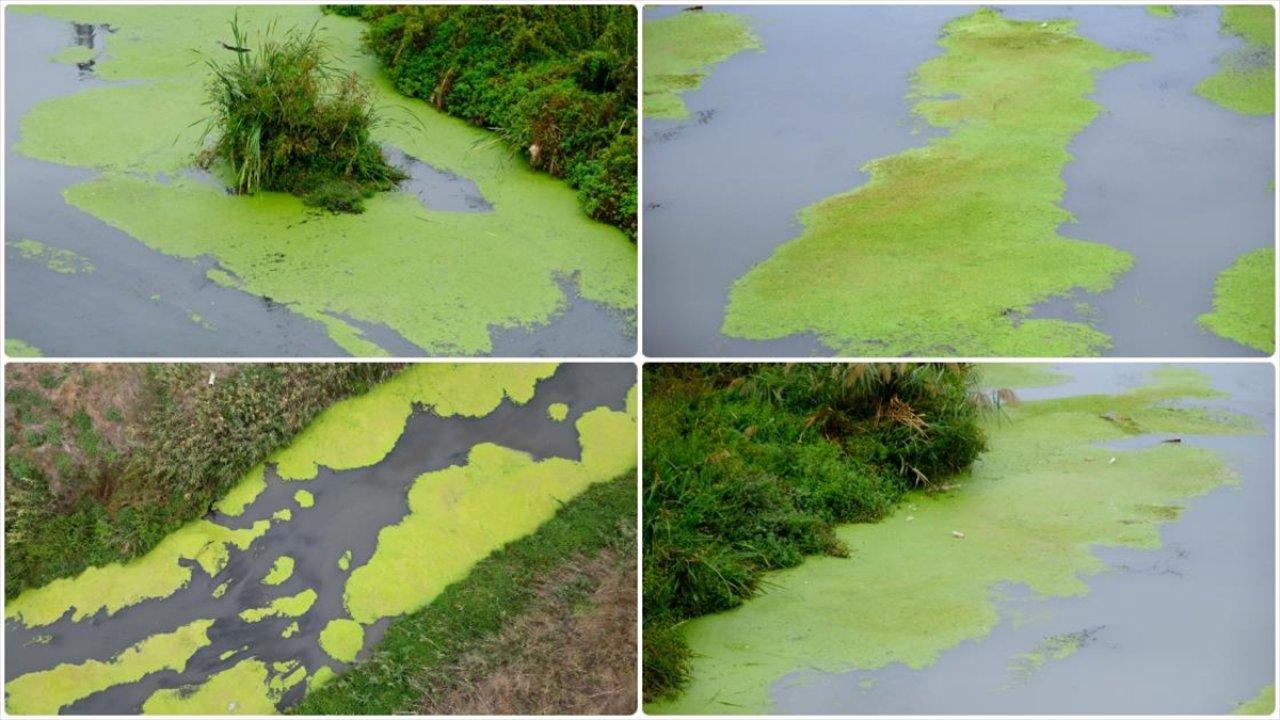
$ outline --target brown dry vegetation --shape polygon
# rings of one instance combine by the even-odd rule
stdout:
[[[526,715],[554,714],[625,715],[636,711],[636,554],[609,548],[586,560],[574,559],[538,581],[532,605],[515,617],[498,634],[477,645],[455,663],[417,678],[423,697],[415,711],[423,714]]]

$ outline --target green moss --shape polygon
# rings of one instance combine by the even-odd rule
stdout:
[[[12,338],[5,338],[4,353],[10,357],[41,357],[43,354],[39,349],[20,339]]]
[[[723,332],[736,338],[769,339],[810,332],[841,354],[885,356],[920,355],[1061,356],[1094,354],[1110,345],[1110,337],[1083,323],[1021,317],[1035,304],[1078,288],[1099,293],[1132,264],[1131,256],[1108,246],[1059,236],[1056,229],[1073,217],[1059,205],[1065,186],[1059,174],[1071,157],[1065,147],[1102,109],[1089,96],[1098,72],[1142,57],[1136,54],[1112,51],[1076,34],[1074,21],[1020,22],[1006,20],[995,10],[983,9],[949,23],[940,42],[945,52],[917,68],[913,90],[916,112],[933,125],[951,132],[917,149],[872,161],[864,169],[871,179],[856,190],[824,200],[801,211],[802,233],[738,280],[731,290]]]
[[[1275,693],[1275,685],[1268,685],[1261,690],[1258,696],[1240,704],[1233,710],[1233,714],[1242,715],[1269,715],[1274,713],[1276,708]]]
[[[289,556],[285,555],[279,557],[275,560],[271,569],[261,582],[267,585],[279,585],[291,577],[293,573],[295,565],[295,559]]]
[[[1216,281],[1212,312],[1201,316],[1198,323],[1218,335],[1269,354],[1275,349],[1275,248],[1265,248],[1242,254],[1231,266],[1221,273]]]
[[[1141,508],[1182,502],[1237,479],[1218,453],[1186,444],[1158,444],[1137,451],[1099,450],[1099,444],[1127,437],[1126,433],[1101,416],[1114,412],[1128,417],[1145,433],[1221,434],[1257,431],[1248,418],[1172,405],[1176,402],[1217,396],[1204,376],[1190,371],[1156,372],[1153,383],[1116,395],[1091,395],[1023,403],[988,423],[989,448],[960,486],[947,493],[913,493],[895,514],[878,523],[842,526],[837,533],[849,550],[849,557],[818,557],[795,568],[769,574],[767,592],[734,610],[689,621],[682,627],[693,652],[692,680],[682,696],[646,706],[651,713],[752,713],[767,710],[769,684],[791,672],[805,668],[828,672],[875,669],[897,662],[916,669],[932,664],[945,649],[986,636],[1000,619],[990,589],[1000,583],[1023,583],[1042,595],[1059,596],[1087,593],[1086,577],[1107,568],[1091,549],[1098,545],[1157,548],[1164,519]]]
[[[314,503],[314,495],[308,491],[301,489],[295,492],[294,497],[295,501],[301,509],[306,509],[313,507]]]
[[[1055,370],[1050,366],[1043,363],[985,363],[978,366],[978,376],[983,387],[994,389],[1018,389],[1050,386],[1062,383],[1069,377]]]
[[[686,11],[665,18],[643,22],[644,68],[644,114],[649,117],[680,119],[689,115],[680,94],[697,88],[712,66],[742,51],[761,48],[760,40],[751,30],[745,18],[738,14],[716,11]]]
[[[353,662],[362,646],[364,634],[361,624],[353,620],[340,618],[329,622],[320,634],[319,641],[321,648],[331,657],[342,662]]]
[[[240,618],[247,622],[254,623],[270,617],[298,617],[306,613],[314,603],[318,597],[315,589],[307,589],[295,595],[278,598],[265,607],[247,609],[239,613]]]
[[[103,78],[131,83],[91,89],[40,103],[22,118],[19,151],[40,160],[99,169],[102,177],[67,188],[66,200],[163,253],[188,258],[211,256],[230,274],[219,279],[245,291],[270,298],[325,325],[332,338],[352,354],[379,355],[381,349],[331,312],[387,326],[432,354],[478,354],[491,351],[492,328],[530,328],[547,322],[567,304],[557,278],[575,276],[582,297],[625,311],[635,307],[636,248],[622,232],[583,216],[574,191],[552,177],[534,171],[493,142],[494,135],[437,112],[426,103],[401,96],[359,48],[360,21],[325,15],[315,6],[227,7],[62,6],[21,9],[82,22],[109,23],[122,30],[112,37],[112,52],[97,68]],[[429,211],[410,193],[384,193],[369,200],[363,216],[318,214],[297,198],[275,192],[240,197],[183,177],[164,184],[150,176],[162,171],[171,175],[191,164],[199,143],[206,65],[192,59],[191,49],[210,47],[210,34],[225,28],[235,9],[251,34],[276,19],[282,27],[319,25],[318,34],[330,46],[340,69],[354,70],[372,83],[375,104],[389,121],[374,136],[436,167],[472,179],[495,209],[488,213]],[[139,206],[167,208],[165,213],[146,212]]]
[[[69,610],[73,610],[72,619],[79,621],[104,609],[108,615],[148,599],[165,597],[185,586],[192,576],[193,570],[179,561],[194,560],[201,570],[213,577],[227,562],[229,545],[244,550],[270,527],[269,521],[257,521],[252,528],[233,530],[206,520],[197,520],[172,533],[146,555],[127,563],[90,568],[74,578],[62,578],[42,587],[24,592],[5,604],[5,618],[15,618],[30,628],[51,624]]]
[[[563,403],[553,403],[548,408],[548,416],[559,423],[563,421],[568,417],[569,408],[567,404]]]
[[[474,564],[505,544],[531,532],[552,516],[560,505],[594,483],[609,479],[636,465],[635,388],[631,389],[626,413],[600,407],[583,414],[576,422],[582,452],[580,462],[556,457],[538,461],[524,453],[487,443],[477,445],[468,453],[467,464],[421,475],[408,492],[410,513],[399,523],[380,530],[376,549],[369,562],[351,572],[343,598],[352,618],[364,625],[425,606],[450,584],[463,578]],[[409,575],[418,579],[412,584],[393,580]],[[485,523],[473,523],[472,518],[484,516]]]
[[[1147,14],[1158,18],[1167,19],[1175,17],[1175,8],[1171,5],[1147,5],[1146,10]]]
[[[261,661],[249,659],[214,675],[200,685],[158,690],[145,701],[142,709],[145,714],[176,715],[271,715],[277,712],[275,704],[287,689],[276,682],[273,688],[271,678],[278,677]],[[302,680],[302,676],[295,673],[291,678],[294,684]]]
[[[77,665],[61,664],[51,669],[23,674],[5,683],[6,713],[22,715],[53,715],[75,701],[111,687],[138,681],[148,674],[168,670],[183,672],[188,660],[196,651],[210,643],[207,632],[213,620],[198,620],[167,633],[154,635],[131,647],[108,661],[90,660]]]
[[[40,262],[52,271],[61,274],[91,273],[95,268],[88,259],[72,251],[54,248],[38,241],[26,238],[8,244],[16,248],[21,258]]]
[[[1221,8],[1220,23],[1222,33],[1240,36],[1246,43],[1244,48],[1228,53],[1219,58],[1219,71],[1196,86],[1197,93],[1218,104],[1239,113],[1249,115],[1266,115],[1275,113],[1275,58],[1274,7],[1270,5],[1228,5]]]

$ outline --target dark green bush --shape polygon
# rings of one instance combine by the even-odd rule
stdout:
[[[677,690],[686,676],[687,653],[677,627],[686,619],[735,607],[757,591],[764,571],[798,565],[808,554],[846,554],[833,529],[839,523],[874,521],[884,516],[909,489],[934,487],[943,478],[968,468],[984,446],[968,367],[918,364],[851,365],[843,364],[720,364],[716,365],[654,364],[645,366],[644,521],[645,693],[649,700]]]
[[[211,115],[204,136],[216,136],[212,146],[202,151],[198,159],[203,166],[222,161],[232,170],[236,191],[250,195],[260,190],[284,191],[300,196],[309,204],[340,212],[362,212],[364,199],[376,191],[388,190],[405,177],[402,172],[388,164],[369,132],[380,122],[369,97],[370,91],[354,73],[339,77],[326,62],[327,47],[313,33],[287,32],[278,39],[272,37],[272,27],[253,49],[236,22],[232,22],[235,60],[225,62],[209,61],[213,72],[208,88]]]
[[[511,150],[526,158],[532,166],[564,179],[578,191],[583,211],[593,218],[617,226],[635,238],[637,205],[636,148],[636,15],[630,6],[553,5],[549,6],[365,6],[360,14],[368,23],[365,46],[381,60],[398,90],[476,125],[497,131]],[[330,6],[335,13],[353,14],[352,6]]]

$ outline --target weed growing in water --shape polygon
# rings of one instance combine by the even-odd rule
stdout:
[[[251,49],[246,34],[234,19],[231,28],[234,43],[223,47],[236,55],[232,62],[208,61],[213,74],[208,84],[208,106],[213,108],[201,140],[216,135],[214,143],[200,152],[197,159],[201,167],[224,162],[233,173],[236,192],[250,195],[260,190],[288,192],[302,197],[307,204],[337,212],[362,213],[364,201],[378,191],[390,190],[407,176],[386,161],[370,133],[382,120],[370,101],[370,89],[354,74],[340,75],[326,62],[327,46],[317,37],[314,26],[306,33],[290,30],[276,39],[274,23]]]

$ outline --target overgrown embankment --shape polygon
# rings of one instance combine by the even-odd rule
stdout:
[[[674,694],[688,678],[690,655],[679,625],[685,620],[735,607],[760,590],[763,572],[799,565],[809,554],[845,555],[847,548],[835,533],[835,524],[879,520],[908,489],[944,487],[946,478],[969,467],[986,443],[978,424],[979,406],[972,401],[972,368],[962,365],[889,364],[873,365],[699,365],[665,364],[645,368],[644,589],[645,624],[644,673],[646,701]]]
[[[578,191],[581,207],[590,217],[622,228],[634,241],[637,225],[637,151],[636,134],[637,56],[634,8],[621,6],[418,6],[334,5],[330,11],[367,20],[364,46],[379,58],[399,92],[428,101],[438,109],[498,133],[511,152],[525,156],[532,167],[564,179]]]
[[[1245,43],[1244,47],[1226,54],[1219,59],[1219,72],[1199,83],[1196,93],[1218,104],[1241,114],[1254,115],[1273,115],[1275,106],[1275,6],[1269,5],[1228,5],[1221,8],[1220,24],[1222,33],[1241,37]]]
[[[509,544],[477,564],[464,579],[453,584],[425,607],[395,619],[371,657],[313,692],[289,712],[296,714],[378,714],[417,713],[487,714],[629,714],[635,710],[634,637],[635,474],[629,473],[594,486],[568,502],[536,532]],[[553,633],[546,624],[555,619]],[[521,637],[510,637],[515,628]]]
[[[230,365],[164,364],[47,364],[6,366],[5,531],[5,594],[11,599],[24,589],[79,574],[84,569],[139,557],[189,520],[198,518],[251,468],[300,432],[319,412],[340,399],[362,393],[402,369],[396,364],[280,364]]]

